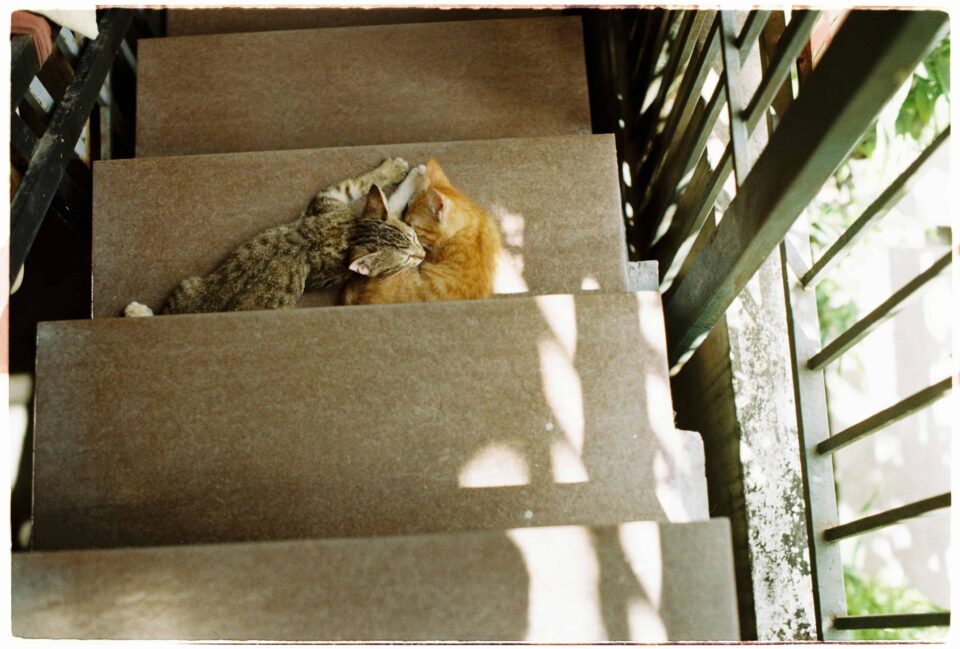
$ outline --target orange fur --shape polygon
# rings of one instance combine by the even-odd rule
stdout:
[[[410,202],[405,219],[415,230],[420,241],[428,250],[426,258],[419,266],[389,277],[352,279],[344,288],[343,299],[344,304],[367,304],[424,301],[482,299],[492,295],[497,260],[500,250],[500,234],[492,218],[481,208],[452,186],[436,160],[431,159],[427,162],[423,188]]]

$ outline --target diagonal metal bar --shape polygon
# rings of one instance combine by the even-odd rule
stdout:
[[[856,616],[839,616],[834,618],[833,623],[834,627],[841,630],[860,630],[949,626],[950,622],[950,612],[928,612],[921,613]]]
[[[723,84],[718,83],[706,107],[701,111],[697,111],[691,119],[691,125],[684,133],[679,146],[675,151],[669,163],[669,167],[662,172],[664,180],[659,193],[655,195],[651,194],[647,205],[642,206],[639,211],[650,224],[660,223],[664,214],[672,201],[677,187],[683,177],[704,151],[712,129],[724,105],[725,94]]]
[[[742,110],[738,109],[731,112],[731,142],[734,146],[734,152],[729,144],[718,166],[718,175],[713,180],[720,180],[720,185],[711,185],[709,204],[699,206],[691,221],[689,213],[681,215],[682,206],[678,205],[677,213],[667,232],[651,251],[649,255],[660,260],[661,277],[666,281],[663,291],[670,285],[679,268],[673,268],[687,253],[703,221],[730,172],[725,165],[734,163],[738,158],[735,150],[740,149],[740,169],[750,169],[750,160],[745,151],[746,142],[758,124],[763,111],[758,112],[749,119],[744,120]],[[770,88],[776,88],[775,82],[779,77],[781,89],[794,59],[788,56],[796,47],[796,43],[802,44],[818,12],[798,12],[796,19],[792,21],[793,31],[786,33],[778,43],[779,53],[774,55],[773,69],[765,68],[763,83]],[[720,25],[723,12],[718,12],[716,28]],[[796,265],[798,259],[795,255],[790,257],[790,263]],[[723,31],[731,31],[731,26],[722,31],[717,41],[724,37]],[[797,267],[801,273],[806,272],[807,267]],[[737,174],[738,178],[747,174],[743,171]],[[725,64],[725,70],[730,70],[729,64]],[[772,93],[768,103],[776,96]],[[728,92],[728,108],[731,102]],[[725,80],[731,75],[725,74]],[[740,103],[743,98],[736,98]],[[725,62],[728,55],[725,51]]]
[[[744,118],[751,133],[788,76],[791,67],[801,52],[819,15],[819,11],[800,11],[795,12],[778,44],[778,52],[766,70],[758,88],[745,111]]]
[[[113,9],[105,12],[99,22],[100,35],[85,48],[63,101],[59,104],[51,118],[47,131],[36,145],[32,159],[11,204],[11,245],[10,260],[11,276],[15,276],[23,264],[60,183],[76,142],[80,135],[133,16],[131,10]]]
[[[925,271],[909,282],[876,308],[833,340],[807,362],[808,369],[819,370],[842,354],[902,309],[910,298],[914,296],[922,287],[937,276],[950,265],[952,254],[947,252]]]
[[[880,430],[932,404],[944,396],[951,390],[953,380],[949,377],[937,383],[913,394],[897,403],[830,437],[817,445],[816,449],[818,453],[823,454],[834,452],[864,437]]]
[[[926,149],[899,175],[863,213],[814,264],[802,277],[801,282],[806,287],[813,283],[859,241],[867,230],[867,226],[883,217],[894,207],[909,189],[918,173],[951,134],[949,124]]]
[[[782,240],[796,218],[819,191],[826,179],[850,152],[877,115],[922,58],[946,24],[946,13],[929,11],[854,12],[846,20],[793,106],[787,111],[713,235],[687,272],[678,279],[677,287],[666,303],[669,363],[674,369],[688,358],[721,317],[765,259]]]
[[[652,153],[643,162],[641,169],[635,176],[638,180],[639,186],[647,187],[643,203],[647,203],[659,183],[659,178],[667,157],[663,152],[676,150],[683,135],[679,128],[687,125],[696,106],[711,67],[710,63],[717,55],[720,48],[719,37],[719,15],[712,20],[711,27],[702,47],[691,60],[686,70],[667,124]]]
[[[705,180],[696,174],[681,198],[677,210],[667,231],[651,250],[651,257],[658,260],[662,280],[661,291],[666,292],[679,270],[680,265],[692,247],[698,233],[706,220],[733,168],[732,149],[728,146],[715,168]]]
[[[31,35],[27,34],[13,36],[10,42],[11,52],[11,111],[16,108],[30,84],[39,71],[38,62]],[[50,22],[51,39],[55,41],[60,31],[60,25]]]
[[[72,155],[67,164],[66,171],[56,191],[56,196],[52,202],[56,212],[74,233],[84,241],[89,241],[91,237],[90,213],[91,199],[89,191],[90,183],[90,170],[77,158]],[[11,113],[11,155],[18,165],[28,166],[38,139],[31,129],[17,113]]]
[[[658,25],[655,37],[644,42],[641,53],[637,58],[630,79],[641,88],[646,88],[654,77],[658,60],[668,35],[670,26],[676,18],[678,10],[663,9],[661,20]]]
[[[722,77],[726,92],[729,121],[729,141],[732,147],[735,178],[738,186],[742,184],[750,170],[752,161],[747,145],[749,136],[746,123],[741,117],[745,102],[743,84],[741,80],[741,58],[737,43],[736,17],[734,11],[721,11],[721,39],[724,68]]]
[[[631,124],[631,128],[645,133],[655,127],[669,92],[681,64],[688,59],[696,40],[693,33],[693,29],[696,19],[696,10],[683,12],[678,34],[661,76],[660,83],[657,94],[648,109],[639,116],[635,124]]]
[[[823,536],[826,541],[831,542],[862,534],[885,527],[941,509],[951,507],[951,494],[948,492],[938,495],[840,525],[824,529]]]
[[[768,10],[755,10],[750,12],[742,30],[735,43],[739,56],[739,64],[742,65],[748,57],[750,50],[758,38],[772,12]]]

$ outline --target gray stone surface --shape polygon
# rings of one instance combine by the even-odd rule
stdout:
[[[658,262],[651,260],[649,261],[628,262],[627,267],[629,291],[659,291],[659,281]]]
[[[440,161],[452,182],[491,213],[500,225],[505,250],[496,287],[497,292],[568,293],[592,287],[610,291],[626,291],[626,256],[614,138],[606,135],[434,143],[108,161],[94,165],[93,316],[118,316],[129,302],[137,301],[158,309],[182,278],[210,272],[230,251],[267,227],[294,220],[320,188],[375,167],[386,156],[401,156],[415,163],[433,155]],[[331,294],[316,293],[305,296],[302,307],[332,303]]]
[[[329,308],[43,323],[39,326],[35,432],[34,547],[44,549],[502,529],[523,525],[607,524],[630,520],[687,521],[705,517],[702,451],[674,429],[659,294],[594,293],[495,300]]]
[[[31,638],[316,641],[351,640],[454,640],[558,642],[738,640],[729,526],[723,518],[678,526],[633,522],[611,527],[547,527],[468,534],[87,551],[21,553],[13,556],[12,618],[14,635]]]
[[[139,43],[137,93],[137,156],[147,156],[283,149],[591,133],[591,127],[580,17],[561,17],[370,26],[148,39]]]

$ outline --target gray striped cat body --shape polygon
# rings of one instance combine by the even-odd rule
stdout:
[[[397,158],[387,160],[371,172],[327,188],[318,193],[298,221],[269,228],[236,249],[209,275],[182,280],[161,312],[165,314],[178,314],[284,308],[296,307],[305,290],[317,290],[346,280],[354,273],[375,277],[385,277],[416,266],[424,259],[424,251],[411,227],[401,221],[398,215],[417,187],[422,170],[415,168],[397,189],[389,205],[379,187],[399,183],[408,168],[407,162]],[[149,308],[134,301],[124,309],[127,317],[153,315]],[[358,216],[356,201],[365,195],[366,199]]]

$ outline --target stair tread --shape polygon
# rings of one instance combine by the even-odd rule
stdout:
[[[168,36],[179,36],[339,27],[352,26],[489,19],[542,17],[554,13],[550,10],[520,9],[487,9],[385,8],[349,9],[315,7],[309,8],[274,7],[266,8],[237,8],[219,7],[215,8],[167,8],[166,13],[166,32]]]
[[[609,527],[532,528],[469,534],[238,544],[91,551],[14,553],[11,578],[13,634],[22,637],[114,638],[204,640],[328,641],[341,640],[519,640],[547,642],[739,640],[729,523],[723,518],[679,525],[638,522]]]
[[[157,310],[182,278],[209,273],[231,250],[267,227],[294,220],[321,187],[374,167],[386,156],[401,156],[414,163],[435,156],[453,182],[499,220],[506,252],[497,281],[497,292],[568,293],[592,285],[607,290],[626,290],[626,255],[614,137],[601,135],[412,144],[105,161],[95,163],[93,202],[93,317],[120,315],[128,302],[139,301]],[[329,295],[306,295],[303,306],[329,303]]]
[[[490,138],[589,133],[591,128],[580,17],[560,17],[386,25],[145,39],[139,45],[137,99],[137,156],[150,156]]]
[[[629,520],[685,521],[706,518],[706,488],[700,437],[674,430],[660,298],[655,291],[632,294],[591,293],[492,300],[53,322],[39,324],[34,455],[33,548],[50,549],[498,529],[525,525],[606,524]]]

